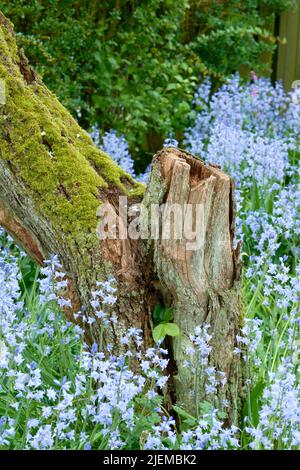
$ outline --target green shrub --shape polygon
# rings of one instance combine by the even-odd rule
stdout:
[[[259,73],[266,72],[271,63],[264,58],[276,48],[276,40],[268,29],[275,15],[292,6],[293,0],[204,1],[200,0],[142,0],[135,2],[128,0],[79,1],[31,0],[0,0],[0,8],[12,21],[18,34],[19,45],[23,47],[31,62],[43,76],[45,83],[52,89],[87,130],[96,122],[103,132],[112,128],[125,134],[135,159],[138,170],[143,170],[154,151],[160,147],[164,138],[172,130],[180,140],[181,130],[187,127],[193,118],[191,108],[192,98],[200,75],[211,74],[217,84],[226,76],[246,66],[247,70],[253,69]]]

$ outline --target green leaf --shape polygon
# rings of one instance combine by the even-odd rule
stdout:
[[[180,332],[178,325],[174,323],[166,323],[164,324],[165,328],[166,334],[173,337],[179,336]]]
[[[153,338],[156,343],[160,340],[163,340],[167,334],[165,328],[166,324],[162,323],[158,324],[153,330]]]
[[[251,391],[250,394],[250,404],[251,410],[249,410],[249,402],[247,401],[245,402],[243,410],[243,416],[251,416],[252,420],[252,425],[256,427],[258,425],[259,421],[259,412],[261,405],[261,399],[265,386],[265,381],[261,380],[257,382],[257,383]]]
[[[259,210],[260,206],[260,196],[258,186],[256,182],[254,180],[252,183],[251,194],[252,206],[252,210]]]
[[[164,339],[166,335],[173,336],[178,336],[180,333],[179,326],[173,323],[160,323],[160,324],[156,326],[153,330],[153,338],[155,342],[157,342]]]
[[[211,414],[211,413],[213,409],[213,405],[209,402],[204,400],[200,403],[200,407],[201,413],[202,415]]]
[[[166,88],[166,91],[170,91],[175,90],[181,87],[180,86],[178,83],[169,83]]]
[[[160,314],[160,318],[161,322],[169,322],[173,320],[174,310],[174,308],[172,307],[168,307],[163,309],[162,310]]]
[[[156,304],[154,310],[152,314],[152,319],[155,326],[159,324],[161,322],[160,315],[163,308],[160,304]]]
[[[172,407],[177,414],[185,420],[187,420],[187,419],[192,421],[197,422],[197,420],[194,416],[190,415],[190,414],[180,407],[176,405],[172,405],[174,406]]]

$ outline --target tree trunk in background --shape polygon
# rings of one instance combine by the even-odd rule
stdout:
[[[211,364],[228,375],[228,383],[222,393],[230,402],[230,421],[238,422],[238,412],[240,407],[241,369],[238,357],[233,355],[235,339],[242,322],[238,260],[232,245],[234,230],[234,207],[232,183],[227,175],[180,150],[172,148],[165,149],[156,155],[153,161],[151,178],[147,190],[128,175],[105,154],[95,147],[90,137],[81,128],[30,68],[17,49],[11,23],[0,12],[0,77],[6,84],[6,103],[0,107],[0,223],[24,248],[31,257],[40,264],[53,253],[58,254],[69,280],[69,295],[73,306],[68,315],[85,305],[89,309],[91,292],[97,279],[103,280],[112,273],[118,281],[117,325],[111,325],[107,341],[114,343],[116,347],[127,329],[132,326],[142,329],[146,347],[152,344],[151,324],[150,320],[154,305],[160,302],[174,306],[175,314],[174,320],[180,327],[181,335],[174,339],[170,353],[173,357],[175,379],[174,386],[177,402],[193,413],[195,404],[192,395],[194,378],[184,366],[185,350],[195,327],[205,322],[211,325],[212,343]],[[99,221],[98,208],[109,203],[118,216],[118,198],[126,195],[129,209],[142,200],[149,214],[152,204],[175,203],[185,210],[186,204],[202,206],[201,243],[197,249],[190,250],[186,247],[189,240],[166,240],[160,237],[156,240],[113,239],[99,240],[96,231]],[[205,398],[204,384],[201,389],[201,398]]]

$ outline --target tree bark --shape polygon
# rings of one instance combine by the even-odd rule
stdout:
[[[230,402],[229,419],[237,423],[241,397],[241,369],[239,360],[233,353],[235,338],[242,321],[240,298],[240,270],[236,252],[233,248],[234,216],[233,184],[227,175],[185,152],[174,148],[164,149],[154,157],[150,181],[146,192],[143,185],[135,181],[94,145],[92,141],[28,65],[22,53],[18,52],[11,23],[0,12],[0,77],[6,85],[6,103],[0,107],[0,223],[39,265],[52,254],[58,255],[68,276],[72,309],[65,313],[70,316],[84,304],[89,310],[91,292],[97,280],[102,280],[112,273],[118,281],[117,325],[111,325],[107,339],[118,347],[121,338],[129,327],[134,326],[142,330],[146,347],[152,344],[151,315],[154,305],[160,302],[175,308],[175,322],[180,326],[180,336],[174,339],[170,352],[173,358],[175,400],[193,413],[195,406],[192,395],[194,378],[184,367],[185,350],[195,327],[205,322],[210,324],[213,337],[210,363],[227,374],[228,382],[222,393]],[[119,216],[118,198],[127,196],[129,210],[142,201],[144,207],[142,225],[146,228],[152,204],[157,204],[164,218],[167,204],[178,204],[184,212],[186,205],[202,207],[201,242],[197,249],[189,250],[190,239],[164,239],[161,235],[156,239],[144,240],[118,237],[114,239],[100,240],[96,233],[99,222],[99,208],[108,204]],[[207,397],[202,384],[200,398]]]
[[[194,332],[196,327],[205,324],[210,325],[209,332],[212,336],[212,351],[210,355],[210,365],[225,373],[228,380],[226,386],[219,390],[219,400],[226,399],[231,404],[230,417],[233,422],[237,422],[241,398],[242,371],[240,360],[234,353],[235,341],[242,323],[241,291],[240,286],[241,268],[238,256],[239,247],[234,251],[233,243],[235,220],[235,205],[233,184],[229,177],[214,166],[208,165],[186,152],[173,148],[161,150],[153,159],[150,181],[144,199],[145,206],[149,208],[155,203],[162,206],[161,225],[169,216],[169,207],[182,208],[185,223],[192,217],[198,239],[198,245],[192,244],[191,227],[187,232],[183,226],[183,236],[178,239],[160,236],[157,240],[150,240],[149,246],[152,251],[154,262],[165,304],[175,306],[174,322],[179,326],[181,334],[173,340],[173,354],[177,370],[175,378],[176,401],[183,404],[189,409],[195,411],[194,393],[195,377],[189,368],[185,367],[186,351],[191,345],[190,334]],[[205,386],[202,375],[200,399],[206,399]],[[197,207],[200,208],[198,226],[195,220]],[[178,223],[174,220],[173,230]],[[192,209],[188,215],[188,207]],[[161,226],[160,234],[164,232]]]

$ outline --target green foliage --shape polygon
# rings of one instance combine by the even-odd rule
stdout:
[[[199,75],[212,74],[217,84],[226,76],[243,67],[260,73],[268,71],[271,62],[265,58],[276,48],[276,42],[269,29],[276,14],[288,8],[294,3],[290,0],[247,0],[242,2],[234,0],[224,2],[192,0],[143,0],[138,2],[105,0],[74,1],[35,0],[30,3],[24,0],[0,0],[0,8],[13,22],[18,33],[18,42],[24,49],[31,62],[43,76],[45,82],[87,130],[96,122],[103,132],[112,128],[125,133],[139,170],[144,168],[152,153],[159,148],[167,134],[173,129],[178,139],[182,137],[181,130],[188,126],[192,117],[191,103]]]
[[[174,310],[173,307],[165,307],[159,304],[157,304],[154,309],[153,313],[152,314],[152,318],[154,326],[156,326],[161,323],[165,322],[169,322],[173,320],[173,314]]]
[[[179,406],[173,404],[173,408],[177,416],[180,421],[181,427],[182,430],[186,430],[195,427],[197,424],[197,419]]]
[[[262,403],[262,397],[264,389],[266,385],[265,381],[259,380],[256,384],[250,392],[249,391],[248,400],[244,402],[243,413],[243,417],[249,417],[253,426],[257,427],[259,423],[259,413]]]
[[[274,52],[276,45],[276,39],[273,34],[275,15],[293,7],[295,2],[291,0],[245,0],[241,2],[236,0],[203,2],[199,0],[192,0],[190,12],[186,28],[193,45],[193,49],[197,55],[201,57],[206,67],[218,74],[227,76],[238,70],[254,70],[259,73],[270,73],[271,59],[270,54]]]
[[[167,323],[162,323],[155,327],[153,331],[153,337],[156,344],[159,340],[163,340],[167,335],[172,337],[179,336],[180,332],[178,325],[171,323],[165,322]]]
[[[170,323],[173,319],[173,314],[174,310],[173,307],[164,307],[159,304],[157,304],[154,309],[152,316],[154,326],[153,333],[153,338],[156,343],[161,340],[163,340],[167,335],[174,337],[180,334],[179,326],[174,323]]]

